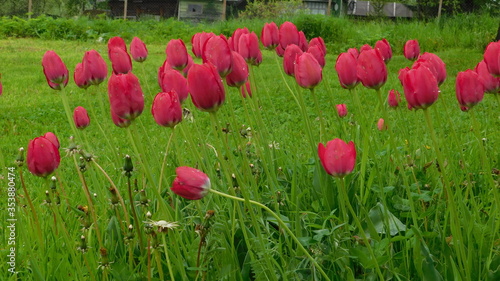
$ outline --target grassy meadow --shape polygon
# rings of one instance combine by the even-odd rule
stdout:
[[[312,93],[297,86],[295,79],[283,74],[282,61],[273,51],[263,50],[263,64],[251,68],[253,98],[243,98],[238,89],[226,87],[226,102],[215,115],[198,111],[189,98],[183,105],[187,112],[183,121],[173,129],[157,126],[151,114],[151,103],[158,92],[157,71],[164,61],[167,39],[144,37],[150,54],[144,63],[133,62],[133,73],[139,78],[145,99],[145,110],[128,128],[119,128],[111,122],[106,83],[83,90],[77,87],[71,77],[68,86],[60,92],[48,88],[40,62],[46,50],[55,50],[71,72],[87,50],[96,49],[108,63],[106,40],[52,40],[6,36],[0,38],[0,69],[3,94],[0,98],[0,192],[1,280],[500,280],[500,198],[499,194],[500,98],[487,93],[483,100],[468,112],[461,112],[455,94],[455,78],[458,72],[473,69],[482,58],[484,48],[496,30],[493,24],[487,34],[443,22],[439,27],[407,32],[420,23],[391,23],[367,24],[356,36],[343,42],[327,41],[328,50],[322,81]],[[388,108],[386,99],[389,89],[403,90],[397,76],[400,69],[413,64],[402,55],[402,43],[417,37],[422,41],[421,52],[435,52],[446,64],[448,77],[441,86],[438,101],[427,110],[408,111],[404,98],[398,108]],[[388,80],[381,90],[384,103],[380,104],[376,91],[364,88],[360,83],[352,92],[340,86],[334,66],[338,53],[384,37],[393,45],[393,58],[388,64]],[[15,163],[20,146],[26,148],[30,140],[51,131],[57,135],[61,144],[61,164],[54,174],[56,181],[31,175],[25,165],[18,167]],[[319,161],[316,147],[335,138],[355,142],[357,158],[354,172],[341,180],[327,175]],[[245,199],[240,202],[213,193],[198,201],[190,201],[173,194],[169,189],[179,165],[199,168],[211,178],[212,189]],[[81,105],[90,112],[90,126],[80,131],[72,130],[63,105],[65,97],[71,109]],[[10,215],[6,209],[9,182],[16,183],[15,246],[7,243],[13,228],[8,228]],[[135,166],[130,178],[124,175],[123,164],[127,154]],[[8,260],[12,245],[15,249],[15,274],[10,274]],[[347,104],[348,116],[339,119],[334,105]],[[160,232],[159,221],[175,222],[178,226],[165,232]],[[271,213],[249,201],[257,201],[274,212],[286,224],[285,228]],[[388,130],[378,131],[378,118],[385,118]],[[448,45],[441,40],[446,36],[464,44]],[[360,32],[372,35],[363,42]],[[234,22],[228,30],[244,26]],[[121,197],[109,191],[115,186]]]

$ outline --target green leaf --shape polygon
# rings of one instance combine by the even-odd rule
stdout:
[[[379,202],[370,210],[368,215],[377,233],[385,234],[389,231],[389,234],[393,236],[397,234],[402,231],[406,231],[406,226],[396,217]]]

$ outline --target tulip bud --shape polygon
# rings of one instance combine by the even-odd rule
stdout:
[[[414,64],[414,66],[418,64],[423,64],[427,66],[435,76],[439,86],[440,85],[446,80],[447,73],[446,70],[446,66],[444,62],[436,55],[432,53],[430,53],[424,52],[426,53],[422,54]]]
[[[178,71],[173,69],[167,69],[162,76],[161,84],[162,92],[168,92],[173,90],[177,94],[179,102],[182,103],[186,100],[189,95],[187,79]]]
[[[197,33],[193,35],[191,39],[192,49],[193,54],[198,58],[201,58],[202,56],[203,51],[203,47],[206,41],[210,38],[216,34],[212,33],[200,32],[202,33]]]
[[[498,77],[500,76],[500,42],[496,41],[498,42],[492,42],[488,44],[485,51],[483,56],[489,72],[493,75],[493,76]]]
[[[285,52],[283,58],[283,63],[284,71],[287,75],[294,76],[295,66],[296,57],[300,56],[303,52],[302,51],[297,45],[293,44],[286,47]]]
[[[154,118],[157,124],[161,126],[170,127],[172,128],[180,122],[182,121],[182,110],[180,102],[177,93],[173,90],[166,92],[161,92],[156,95],[153,103],[151,111]]]
[[[56,90],[60,90],[66,86],[68,82],[69,74],[68,70],[65,65],[62,61],[60,57],[53,51],[49,50],[44,55],[42,59],[42,64],[44,73],[47,81],[50,87]]]
[[[76,128],[80,129],[84,129],[85,128],[89,125],[90,121],[89,115],[88,114],[85,108],[79,106],[75,108],[73,114],[73,118]]]
[[[171,190],[176,194],[184,198],[191,200],[197,200],[202,198],[207,195],[210,189],[210,180],[207,175],[199,170],[189,167],[184,166],[176,168],[176,172],[177,176],[174,180],[172,184]]]
[[[126,44],[124,40],[120,37],[118,36],[117,36],[110,38],[108,41],[108,51],[112,49],[113,48],[119,48],[125,51],[126,53],[127,49]]]
[[[228,43],[230,43],[229,45],[232,51],[240,52],[239,51],[239,42],[242,35],[250,33],[247,27],[243,28],[237,28],[233,33]]]
[[[309,48],[311,48],[313,46],[318,46],[321,50],[324,56],[325,55],[327,54],[326,46],[324,41],[322,37],[314,37],[316,38],[312,38],[309,43]]]
[[[96,50],[91,50],[86,52],[83,58],[82,64],[84,69],[88,76],[89,83],[93,85],[98,85],[107,78],[108,72],[107,64],[101,56]]]
[[[181,39],[171,39],[167,45],[166,50],[167,60],[169,65],[173,68],[177,70],[181,70],[185,68],[188,63],[188,55],[187,50],[184,43]]]
[[[211,64],[204,63],[203,65],[194,64],[188,74],[187,81],[188,79],[188,87],[193,104],[199,109],[203,111],[214,112],[225,102],[225,92],[222,80],[215,67]]]
[[[309,45],[307,40],[303,31],[299,31],[299,43],[298,45],[300,49],[304,52],[306,52],[309,47]]]
[[[387,130],[387,124],[386,126],[385,122],[383,118],[380,118],[377,123],[377,127],[379,131],[382,131]]]
[[[58,150],[60,148],[60,144],[58,139],[56,135],[55,134],[51,132],[46,132],[48,133],[45,133],[43,137],[47,138],[50,141],[55,145]]]
[[[233,67],[233,69],[231,73],[227,75],[226,80],[227,85],[233,87],[239,87],[245,83],[248,80],[249,72],[247,63],[243,57],[238,53],[233,51],[232,55],[233,63],[232,61]]]
[[[337,72],[340,84],[343,88],[350,89],[354,88],[355,86],[359,84],[359,79],[357,73],[357,60],[353,53],[345,52],[347,53],[342,53],[337,57],[335,68]]]
[[[419,65],[407,71],[402,77],[403,81],[402,82],[406,99],[408,103],[408,108],[411,109],[413,108],[418,109],[424,109],[428,107],[434,103],[437,99],[439,94],[439,90],[436,78],[431,71],[427,67]]]
[[[131,71],[132,69],[132,63],[129,55],[126,50],[121,49],[123,48],[117,47],[113,47],[115,48],[110,49],[108,53],[109,54],[109,58],[112,64],[113,73],[116,74],[125,74]]]
[[[124,159],[124,164],[123,168],[124,172],[127,177],[130,177],[134,169],[132,161],[130,156],[128,155],[126,155]]]
[[[471,108],[482,100],[484,96],[484,88],[482,84],[478,74],[472,70],[468,70],[466,71],[458,73],[456,79],[456,96],[459,104],[464,112]]]
[[[343,117],[347,116],[348,112],[347,109],[346,104],[337,104],[336,106],[337,112],[339,117],[343,118]]]
[[[360,49],[360,53],[364,52],[365,51],[373,50],[373,49],[369,44],[365,44],[361,46]]]
[[[75,67],[74,74],[73,79],[74,77],[74,81],[77,86],[83,89],[87,89],[91,84],[90,83],[90,78],[88,72],[87,73],[84,69],[84,65],[82,63],[78,63]]]
[[[475,68],[476,73],[479,75],[479,79],[483,85],[485,93],[490,93],[495,94],[500,93],[500,77],[496,77],[491,74],[488,69],[486,64],[483,59],[483,61],[479,62]]]
[[[352,172],[355,166],[356,160],[356,151],[354,143],[351,141],[347,143],[340,139],[336,138],[336,139],[329,141],[325,147],[321,142],[318,146],[318,155],[320,159],[322,165],[326,172],[332,176],[341,178]]]
[[[114,113],[112,108],[110,108],[110,111],[113,123],[117,126],[121,128],[125,128],[129,126],[131,124],[131,120],[124,119],[119,117],[119,116]]]
[[[238,46],[238,53],[249,63],[253,65],[259,65],[262,60],[262,56],[261,52],[259,48],[259,43],[257,35],[253,32],[241,35],[239,39]]]
[[[404,47],[403,52],[406,59],[411,60],[415,60],[419,57],[420,53],[420,49],[419,44],[417,40],[409,40],[405,43]]]
[[[207,40],[203,48],[202,57],[204,63],[212,63],[217,69],[221,77],[226,77],[232,70],[232,63],[233,61],[232,56],[232,52],[229,47],[228,43],[225,37],[221,36],[214,36]]]
[[[357,59],[359,55],[359,51],[355,48],[350,48],[347,50],[348,51],[346,52],[351,54]]]
[[[321,46],[317,45],[313,45],[308,48],[307,52],[313,55],[314,57],[318,62],[322,68],[325,66],[326,62],[325,57],[325,53],[322,51]]]
[[[268,49],[272,49],[276,48],[279,44],[279,30],[277,25],[273,22],[269,23],[266,23],[262,29],[260,39],[264,47]]]
[[[60,162],[60,155],[57,147],[48,138],[41,136],[43,137],[38,137],[30,141],[28,147],[27,158],[26,160],[29,171],[36,176],[45,177],[53,172],[59,166]]]
[[[294,73],[296,81],[302,88],[312,89],[319,84],[322,80],[322,69],[320,65],[313,55],[309,53],[304,53],[296,58]]]
[[[291,44],[295,44],[295,45],[299,46],[299,33],[296,26],[292,23],[288,21],[287,21],[280,25],[279,32],[279,41],[282,48],[286,50],[287,46]]]
[[[279,57],[283,57],[285,52],[285,50],[280,46],[282,45],[278,45],[275,50],[276,53]]]
[[[252,94],[250,80],[248,80],[244,85],[240,87],[241,94],[243,98],[250,97],[252,97]]]
[[[386,64],[391,60],[392,56],[392,49],[388,41],[384,38],[384,39],[377,41],[375,45],[375,49],[378,49],[383,59]]]
[[[361,52],[358,58],[357,63],[357,73],[359,78],[362,83],[366,88],[375,89],[379,89],[386,82],[387,78],[387,68],[379,51],[374,49]]]
[[[126,74],[113,74],[108,81],[108,96],[112,110],[118,117],[132,121],[142,113],[144,106],[144,96],[137,77],[132,73],[130,72]]]
[[[138,62],[142,62],[146,60],[148,55],[148,51],[146,46],[144,42],[137,37],[134,37],[130,45],[130,52],[134,61]]]
[[[393,108],[398,106],[401,100],[401,98],[400,94],[397,90],[391,89],[388,94],[388,99],[387,97],[389,107],[393,107]]]

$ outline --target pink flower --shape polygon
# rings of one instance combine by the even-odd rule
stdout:
[[[297,45],[293,44],[292,44],[287,47],[286,47],[283,58],[283,63],[284,71],[287,75],[294,76],[294,70],[295,72],[294,66],[296,59],[296,57],[300,56],[303,52],[302,51]]]
[[[241,94],[243,98],[250,97],[252,97],[252,93],[250,81],[249,79],[244,85],[240,87]]]
[[[496,77],[491,74],[488,69],[486,64],[483,59],[481,62],[479,62],[475,68],[476,73],[479,75],[479,79],[482,83],[485,91],[485,93],[489,93],[496,94],[500,92],[500,77]]]
[[[58,139],[56,135],[55,134],[51,132],[48,132],[43,135],[43,137],[44,137],[50,141],[52,143],[59,149],[60,148],[60,144]]]
[[[28,147],[27,156],[26,160],[29,171],[33,174],[40,177],[46,177],[57,169],[60,163],[60,155],[58,149],[51,140],[43,136],[34,139],[29,141]]]
[[[100,54],[95,50],[92,50],[85,52],[82,62],[84,70],[88,75],[89,79],[89,83],[93,85],[97,85],[104,81],[107,77],[108,73],[108,68],[106,63]]]
[[[313,45],[308,48],[307,52],[313,55],[314,57],[318,62],[322,68],[325,66],[326,62],[325,57],[325,53],[323,53],[323,52],[320,45]]]
[[[211,185],[209,177],[204,173],[199,170],[189,167],[184,166],[176,168],[176,173],[177,175],[172,184],[171,191],[180,196],[189,200],[197,200],[201,199],[207,195],[210,189]]]
[[[306,52],[309,47],[309,45],[306,37],[303,31],[299,31],[299,42],[298,46],[300,47],[303,52]]]
[[[418,109],[425,109],[434,103],[437,99],[439,95],[439,90],[436,78],[431,71],[426,66],[419,65],[407,71],[402,77],[402,82],[406,99],[408,103],[408,108],[411,109],[413,108]]]
[[[392,49],[388,41],[384,38],[384,39],[377,41],[375,45],[375,49],[378,49],[381,54],[383,59],[386,64],[391,60],[392,56]]]
[[[249,34],[250,33],[248,29],[249,28],[243,27],[245,28],[237,28],[233,33],[229,41],[230,41],[230,44],[229,44],[232,51],[240,52],[239,51],[239,45],[240,37],[245,34]]]
[[[131,72],[124,74],[113,74],[108,81],[108,95],[112,112],[114,112],[118,117],[132,121],[142,113],[144,106],[144,96],[137,77]]]
[[[199,109],[203,111],[214,112],[225,102],[225,92],[222,80],[215,67],[209,63],[205,63],[201,65],[194,64],[188,74],[187,81],[188,79],[188,87],[193,104]]]
[[[282,48],[286,50],[287,46],[291,44],[295,44],[295,45],[299,46],[300,42],[299,33],[296,26],[292,23],[288,21],[287,21],[280,25],[279,32],[279,41]]]
[[[154,99],[151,111],[154,118],[157,124],[161,126],[170,127],[172,128],[180,122],[182,121],[182,110],[181,105],[176,92],[173,90],[168,92],[161,92],[156,95]]]
[[[322,37],[314,37],[316,38],[312,38],[309,42],[309,48],[311,48],[313,46],[319,46],[319,47],[322,51],[325,56],[327,53],[326,46],[324,41]]]
[[[337,104],[336,106],[337,112],[339,117],[343,118],[343,117],[347,116],[348,112],[347,109],[346,104]]]
[[[484,96],[484,88],[479,78],[479,75],[475,71],[471,70],[466,71],[458,73],[456,79],[456,96],[459,104],[464,112],[471,108],[482,100]]]
[[[268,49],[272,49],[276,48],[279,44],[279,30],[277,25],[273,22],[269,23],[266,23],[262,29],[260,39],[264,47]]]
[[[318,155],[320,159],[322,165],[326,172],[331,175],[335,177],[343,177],[352,172],[355,166],[356,160],[356,151],[354,143],[351,141],[347,143],[340,139],[337,138],[332,140],[327,143],[326,148],[321,142],[318,146]]]
[[[261,52],[259,48],[259,43],[257,35],[253,32],[241,35],[239,39],[238,48],[238,53],[249,63],[253,65],[259,65],[262,60],[262,56]]]
[[[123,48],[118,47],[114,47],[108,51],[109,58],[111,62],[114,75],[115,74],[125,74],[131,71],[132,69],[132,63],[129,55],[126,50],[121,49]]]
[[[200,32],[202,33],[197,33],[193,35],[191,39],[192,47],[192,51],[195,56],[195,57],[200,58],[202,57],[203,49],[204,45],[208,39],[215,35],[216,34],[212,33]]]
[[[187,79],[178,71],[174,69],[169,68],[162,74],[161,87],[163,92],[168,92],[173,90],[178,96],[179,102],[182,103],[188,98],[189,94]]]
[[[403,51],[405,58],[412,61],[417,59],[420,54],[420,49],[419,44],[417,40],[409,40],[405,43]]]
[[[387,130],[387,124],[386,126],[385,122],[383,118],[380,118],[377,123],[377,127],[379,131],[382,131]]]
[[[388,94],[388,99],[387,97],[389,107],[391,107],[393,108],[398,106],[401,101],[401,97],[399,92],[397,90],[391,89]]]
[[[379,51],[375,49],[370,50],[362,51],[359,56],[357,62],[357,71],[358,77],[362,83],[366,88],[374,89],[378,89],[384,85],[387,79],[387,68],[381,55]]]
[[[339,81],[342,87],[348,89],[352,89],[360,82],[357,73],[357,58],[351,53],[348,52],[344,53],[340,53],[336,61],[335,69],[336,69],[338,75]]]
[[[81,106],[79,106],[75,108],[73,114],[73,120],[77,129],[83,129],[90,125],[90,119],[87,110]]]
[[[243,57],[238,53],[233,51],[232,57],[233,61],[233,69],[231,73],[230,74],[226,76],[226,82],[228,86],[235,87],[239,87],[243,85],[248,80],[249,72],[247,63]]]
[[[497,77],[500,76],[500,41],[496,41],[498,42],[493,42],[489,43],[483,55],[485,63],[486,63],[488,70],[492,75]]]
[[[295,78],[297,83],[303,88],[312,89],[319,84],[322,80],[322,69],[320,65],[313,55],[309,53],[304,53],[301,55],[296,57],[294,73]]]
[[[148,55],[148,51],[146,46],[144,42],[139,39],[138,37],[134,37],[131,43],[130,48],[130,52],[134,61],[141,62],[145,61],[146,60]]]
[[[446,70],[446,66],[444,62],[436,55],[432,53],[430,53],[424,52],[426,53],[422,54],[414,64],[415,65],[420,64],[424,64],[432,71],[435,76],[439,86],[440,85],[446,80],[447,73]]]
[[[113,112],[113,108],[110,108],[110,111],[113,123],[117,126],[121,128],[125,128],[129,126],[130,125],[132,121],[127,119],[124,119],[120,117]]]
[[[47,81],[50,87],[56,90],[60,90],[66,86],[68,82],[69,77],[69,73],[67,68],[58,55],[54,51],[48,50],[44,55],[42,59],[43,72],[44,72]]]
[[[203,49],[202,58],[204,63],[212,63],[217,69],[221,77],[227,76],[232,70],[232,62],[233,64],[232,52],[230,49],[226,38],[222,36],[213,36],[207,40]]]
[[[173,68],[177,70],[181,70],[185,68],[188,63],[188,55],[187,50],[184,43],[181,39],[173,39],[168,42],[166,49],[167,61],[169,65]]]
[[[75,67],[73,78],[76,85],[81,88],[86,89],[91,85],[89,81],[90,79],[88,74],[84,69],[84,67],[82,63],[78,63]]]

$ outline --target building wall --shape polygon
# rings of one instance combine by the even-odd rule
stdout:
[[[179,0],[178,19],[201,20],[218,20],[222,18],[223,10],[223,2],[218,0],[197,0],[193,1]]]
[[[145,15],[156,15],[165,18],[176,17],[177,15],[178,0],[128,0],[127,7],[127,16],[130,18],[138,18]],[[124,0],[112,0],[108,2],[113,17],[123,17],[124,4]]]
[[[374,3],[370,1],[361,1],[353,0],[349,1],[347,13],[349,15],[353,15],[364,16],[377,14],[374,7]],[[406,6],[400,3],[391,2],[385,4],[383,8],[383,12],[386,16],[393,17],[413,17],[413,12]]]

